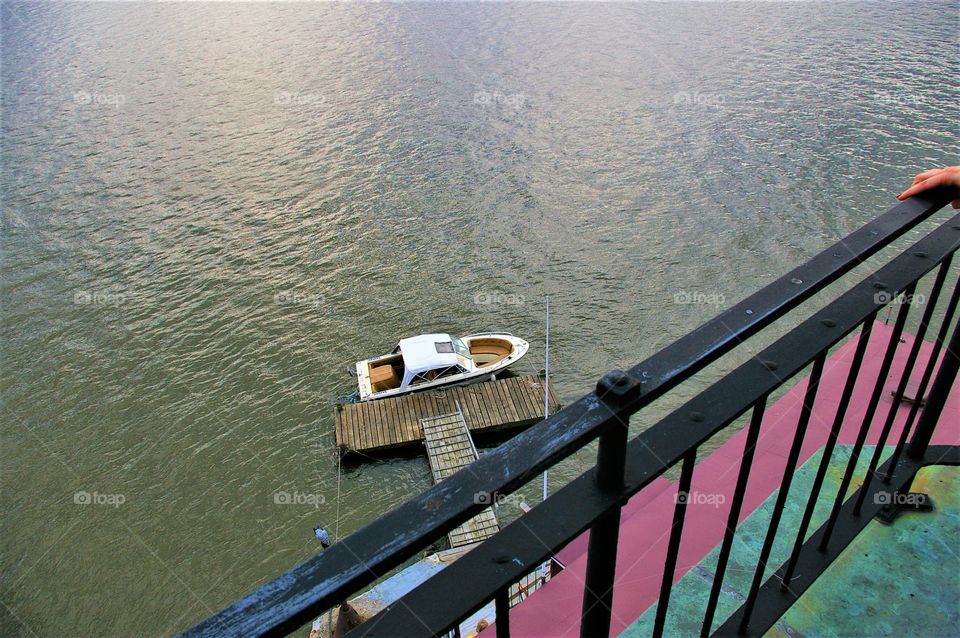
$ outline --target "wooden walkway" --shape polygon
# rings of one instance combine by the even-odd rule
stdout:
[[[471,432],[491,432],[504,429],[528,426],[542,420],[544,404],[544,383],[538,375],[525,375],[467,386],[431,391],[416,392],[402,396],[358,403],[337,405],[335,417],[336,444],[342,453],[391,449],[423,441],[420,419],[455,413],[458,403]],[[551,383],[550,388],[550,413],[557,411],[558,401]]]
[[[450,414],[420,419],[429,462],[435,484],[475,462],[479,457],[471,437],[464,417],[458,406],[458,411]],[[492,508],[488,508],[448,533],[450,547],[455,548],[473,544],[485,540],[499,531],[499,526]]]

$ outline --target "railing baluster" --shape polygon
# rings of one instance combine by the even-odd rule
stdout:
[[[794,544],[781,587],[786,591],[792,578],[812,517],[832,455],[858,376],[873,327],[876,314],[876,310],[866,317],[859,337],[850,369],[848,373],[828,439],[822,453],[822,457],[811,490]]]
[[[907,450],[908,456],[915,460],[923,459],[953,384],[960,368],[960,321],[958,321],[940,367],[934,380],[928,400],[922,412],[915,432]]]
[[[701,636],[708,636],[710,633],[732,545],[747,484],[766,404],[767,396],[763,395],[754,405],[752,416],[748,430],[736,484],[722,544],[717,563],[716,572],[709,597],[701,630]]]
[[[510,627],[509,614],[510,610],[509,599],[509,588],[499,590],[495,597],[496,631],[497,638],[510,638]]]
[[[950,263],[949,258],[941,266],[938,272],[925,308],[906,362],[901,372],[901,379],[896,390],[885,421],[858,494],[854,509],[854,515],[859,516],[865,498],[880,461],[888,437],[898,412],[899,403],[904,395],[937,301],[942,289]],[[913,303],[911,298],[905,298],[907,304]]]
[[[931,353],[924,371],[907,419],[902,430],[883,482],[889,484],[906,444],[913,424],[920,410],[924,395],[938,360],[940,352],[947,338],[947,334],[955,312],[960,302],[960,278],[958,278],[944,314],[942,322],[932,348]]]
[[[798,460],[818,389],[827,353],[823,351],[815,359],[810,375],[792,445],[788,455],[777,499],[760,554],[756,571],[744,605],[744,615],[739,630],[741,634],[746,632],[768,560],[771,552]]]
[[[885,351],[873,392],[868,403],[867,409],[844,473],[823,535],[819,544],[820,550],[825,550],[828,545],[839,514],[845,500],[847,490],[851,481],[880,399],[910,309],[910,303],[906,303],[901,306]],[[916,286],[915,282],[906,288],[905,293],[908,298],[912,296]]]
[[[609,635],[621,510],[619,506],[598,519],[590,529],[580,632],[582,638]],[[596,479],[600,489],[613,490],[622,487],[624,480],[625,458],[627,435],[627,425],[614,414],[604,428],[599,438]]]
[[[686,509],[689,498],[693,470],[695,465],[697,448],[692,448],[683,459],[674,514],[663,574],[659,599],[655,620],[653,636],[658,638],[662,635],[674,577],[684,522]]]

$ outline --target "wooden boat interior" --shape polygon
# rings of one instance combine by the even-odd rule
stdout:
[[[373,392],[379,392],[387,390],[399,388],[401,384],[404,372],[404,366],[402,356],[398,353],[388,358],[382,359],[368,364],[371,383]]]
[[[469,338],[469,349],[473,360],[478,368],[489,366],[499,362],[511,354],[513,347],[510,341],[503,339],[491,337]]]

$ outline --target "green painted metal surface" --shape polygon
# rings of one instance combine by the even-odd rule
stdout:
[[[919,473],[913,490],[927,492],[938,506],[934,513],[904,514],[890,528],[873,521],[778,623],[768,632],[769,636],[845,637],[850,636],[931,636],[954,635],[960,616],[960,472],[957,468],[931,467]],[[777,496],[775,491],[737,530],[715,619],[714,630],[742,605],[749,587]],[[718,556],[718,546],[674,585],[665,628],[666,636],[698,635]],[[796,473],[764,578],[787,560],[820,459],[818,451]],[[827,516],[849,457],[852,446],[837,446],[808,535],[814,532]],[[627,638],[650,637],[657,608],[654,604],[620,635]],[[874,448],[864,447],[855,476],[862,476]],[[856,482],[848,489],[848,495],[860,486]]]

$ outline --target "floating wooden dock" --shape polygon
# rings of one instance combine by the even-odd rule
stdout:
[[[458,411],[450,414],[420,419],[429,462],[435,484],[476,461],[479,457],[462,412],[458,407]],[[462,547],[482,541],[499,532],[499,525],[492,508],[488,508],[448,533],[450,548]]]
[[[423,440],[423,431],[419,420],[458,412],[458,404],[471,433],[483,433],[528,426],[543,420],[544,404],[544,381],[539,375],[526,375],[471,385],[431,391],[417,392],[396,397],[351,404],[339,404],[336,409],[335,420],[336,443],[341,453],[377,451],[409,445]],[[550,388],[550,413],[556,411],[559,403],[551,383]]]

